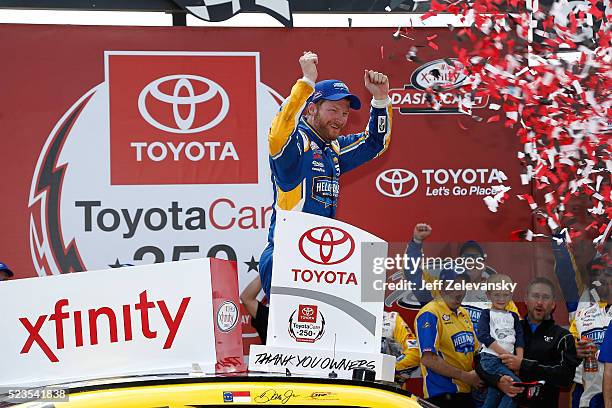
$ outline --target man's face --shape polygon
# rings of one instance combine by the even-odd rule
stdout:
[[[466,294],[466,290],[448,290],[442,289],[441,294],[442,298],[447,305],[452,311],[456,311],[461,305]],[[457,278],[454,282],[461,282],[464,280],[461,278]],[[447,286],[444,283],[443,287]]]
[[[527,294],[527,298],[526,302],[530,321],[535,322],[540,322],[549,316],[553,309],[554,305],[554,300],[552,290],[547,284],[538,283],[531,286]]]
[[[3,281],[9,279],[10,276],[9,275],[6,271],[0,271],[0,281]]]
[[[466,258],[472,258],[475,260],[469,263],[475,267],[470,268],[466,268],[466,271],[470,278],[471,282],[478,282],[482,278],[482,274],[484,270],[484,268],[477,267],[482,264],[484,267],[484,260],[480,252],[474,248],[468,248],[461,254],[461,257]],[[480,258],[480,262],[474,261],[478,258]]]
[[[350,103],[348,99],[344,99],[336,101],[324,100],[319,104],[313,104],[309,106],[309,113],[312,117],[312,124],[315,129],[323,139],[329,142],[337,139],[347,122],[349,113]]]

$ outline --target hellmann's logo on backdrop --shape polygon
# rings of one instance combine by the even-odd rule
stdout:
[[[67,342],[71,348],[73,343],[76,347],[82,347],[86,344],[93,346],[100,344],[100,337],[104,338],[103,342],[115,343],[133,341],[135,336],[152,340],[165,335],[163,349],[170,349],[176,337],[191,298],[183,297],[174,317],[168,307],[165,300],[149,301],[146,290],[139,294],[139,303],[123,305],[117,310],[107,306],[103,306],[86,310],[75,310],[69,311],[70,301],[64,298],[57,300],[54,306],[54,310],[50,315],[44,314],[32,319],[25,317],[18,318],[28,335],[20,354],[27,354],[31,352],[35,343],[53,364],[60,361],[55,352],[65,348]],[[167,329],[162,335],[157,333],[162,328],[152,327],[151,322],[154,313],[161,313]],[[41,329],[48,324],[54,326],[55,339],[45,338]],[[140,326],[132,324],[132,313],[140,316]],[[108,334],[98,333],[98,324],[103,321],[101,327],[108,327]],[[83,329],[84,321],[88,323],[88,333]],[[65,322],[70,324],[71,329],[65,330]],[[120,340],[119,331],[123,331]]]

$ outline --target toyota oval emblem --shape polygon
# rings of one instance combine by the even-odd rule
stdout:
[[[387,197],[398,198],[409,196],[411,194],[418,188],[418,180],[415,174],[405,169],[389,169],[379,174],[376,180],[376,186],[379,192]]]
[[[160,130],[173,133],[184,134],[201,132],[216,127],[225,117],[229,110],[230,102],[226,91],[217,83],[207,78],[194,75],[180,74],[182,75],[171,75],[156,79],[144,87],[138,98],[138,108],[141,115],[147,123]],[[153,117],[147,106],[147,101],[152,99],[172,106],[172,113],[176,127],[172,127],[161,123]],[[221,108],[217,115],[207,123],[193,128],[197,109],[206,109],[201,104],[211,100],[218,95],[221,99]],[[172,94],[163,93],[160,89],[160,85],[174,80],[174,86]],[[204,93],[195,94],[194,82],[205,83],[209,87]],[[178,109],[182,106],[187,106],[189,110],[187,116],[183,117]],[[179,96],[182,90],[187,92],[188,96]]]
[[[313,316],[314,314],[314,309],[310,307],[307,307],[302,309],[304,315],[307,316]]]
[[[301,254],[310,261],[318,264],[327,265],[334,265],[345,261],[352,255],[355,249],[355,243],[353,238],[345,231],[336,227],[326,226],[313,228],[305,232],[300,238],[298,243]]]

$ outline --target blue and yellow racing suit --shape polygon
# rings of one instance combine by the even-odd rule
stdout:
[[[582,281],[580,272],[576,264],[571,248],[562,235],[556,235],[552,242],[553,253],[555,258],[555,273],[559,281],[559,285],[563,293],[570,320],[570,331],[576,340],[586,337],[599,347],[603,344],[604,334],[612,319],[612,307],[604,301],[596,302],[590,293],[589,284]],[[571,393],[571,408],[577,408],[581,407],[603,408],[604,402],[602,390],[603,384],[603,364],[599,363],[598,372],[586,372],[582,364],[577,368]]]
[[[331,142],[323,140],[301,115],[314,89],[314,82],[302,78],[294,85],[289,96],[283,103],[272,123],[268,138],[269,146],[269,158],[274,194],[274,202],[268,238],[268,244],[260,257],[259,271],[263,289],[269,298],[270,293],[276,209],[299,211],[335,218],[339,189],[338,179],[341,175],[382,154],[388,147],[390,139],[392,113],[390,99],[381,101],[372,100],[369,123],[365,131],[361,133],[342,136]]]

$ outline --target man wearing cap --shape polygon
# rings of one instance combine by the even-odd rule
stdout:
[[[13,273],[6,264],[0,262],[0,281],[8,280],[10,278],[14,275]]]
[[[338,179],[341,175],[382,154],[389,145],[391,129],[391,102],[389,96],[389,80],[384,74],[367,69],[364,74],[365,87],[372,95],[370,117],[367,127],[363,132],[344,136],[339,135],[347,122],[350,109],[358,109],[362,106],[359,98],[352,94],[342,81],[333,79],[316,83],[318,56],[311,52],[305,52],[299,60],[303,75],[292,88],[290,96],[284,101],[270,128],[268,139],[269,145],[269,161],[271,166],[274,200],[267,246],[263,251],[260,261],[260,275],[263,289],[269,297],[270,293],[275,222],[277,209],[305,212],[331,218],[335,218],[339,189]]]

